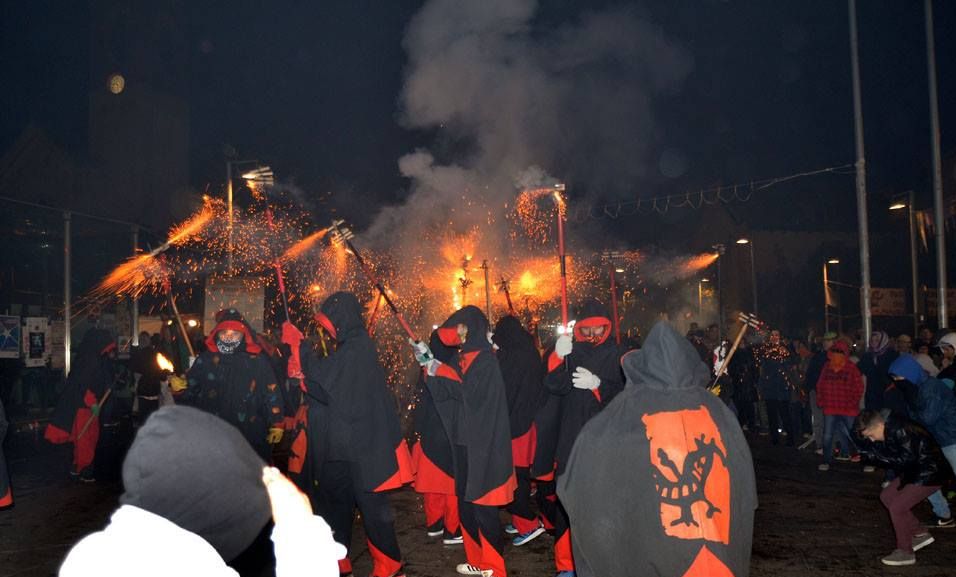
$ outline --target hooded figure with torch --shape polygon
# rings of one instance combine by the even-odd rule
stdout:
[[[540,423],[539,436],[539,452],[544,447],[553,448],[555,454],[547,460],[554,463],[556,477],[564,472],[569,456],[580,431],[589,420],[607,406],[624,387],[624,377],[620,361],[626,350],[611,339],[612,325],[608,308],[599,301],[592,299],[584,302],[578,312],[572,335],[562,334],[556,342],[555,349],[548,358],[545,385],[551,395],[558,397],[558,410],[547,413],[557,421],[553,423]],[[555,563],[559,576],[573,575],[575,568],[572,551],[569,521],[563,507],[556,507],[554,522],[555,530]],[[544,456],[536,454],[536,461],[540,462]]]
[[[109,332],[103,329],[94,328],[87,331],[75,353],[66,386],[44,435],[49,442],[56,444],[72,442],[74,447],[72,474],[87,482],[94,481],[93,463],[100,433],[99,416],[102,406],[109,398],[114,378],[113,357],[117,346]]]
[[[412,481],[411,458],[400,428],[395,402],[388,390],[384,371],[362,317],[362,306],[352,293],[336,292],[324,301],[314,318],[335,342],[335,349],[327,356],[319,356],[306,341],[299,351],[305,380],[308,406],[305,463],[297,482],[308,491],[314,509],[328,521],[338,542],[350,549],[355,507],[361,512],[373,566],[372,577],[397,577],[403,574],[402,559],[394,528],[394,512],[385,492]],[[351,561],[347,556],[338,562],[343,575],[351,573]]]
[[[206,350],[202,351],[186,375],[187,387],[175,398],[178,404],[191,405],[220,417],[240,430],[257,453],[266,461],[271,460],[271,445],[280,443],[283,432],[283,405],[275,373],[257,341],[253,331],[237,309],[226,309],[216,315],[217,324],[209,334],[205,342]]]
[[[458,352],[447,364],[437,360],[425,342],[413,343],[416,359],[426,370],[427,376],[425,381],[453,448],[454,476],[467,563],[457,565],[458,574],[488,577],[506,577],[503,549],[504,544],[498,516],[498,507],[511,503],[517,485],[513,460],[506,388],[489,337],[489,323],[483,312],[475,306],[467,306],[454,313],[438,330],[438,336],[445,346],[460,348]]]

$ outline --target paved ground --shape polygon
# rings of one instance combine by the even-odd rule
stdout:
[[[764,436],[754,440],[760,507],[757,512],[751,575],[755,577],[861,576],[901,575],[922,577],[956,575],[956,529],[935,531],[937,542],[919,553],[916,567],[893,569],[883,567],[877,560],[893,548],[893,537],[888,518],[878,500],[880,474],[863,474],[858,465],[838,465],[828,473],[816,472],[816,456],[791,449],[769,447]],[[26,455],[11,459],[17,507],[0,513],[0,577],[53,576],[63,555],[78,538],[103,526],[116,504],[121,487],[116,483],[77,484],[66,477],[69,449],[47,447],[36,453],[22,441],[13,451]],[[462,548],[445,547],[424,537],[420,501],[408,490],[393,495],[398,516],[397,529],[410,577],[454,576],[454,565],[463,561]],[[517,577],[552,577],[551,538],[544,536],[524,547],[505,550],[510,575]],[[365,548],[354,551],[356,575],[365,575],[371,566]],[[920,509],[922,517],[931,518],[928,507]],[[365,543],[361,535],[356,533],[355,543]]]

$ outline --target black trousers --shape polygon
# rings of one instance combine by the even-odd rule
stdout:
[[[796,438],[796,431],[793,423],[794,421],[791,409],[791,404],[789,400],[765,400],[766,403],[771,440],[774,445],[779,444],[779,432],[781,428],[787,432],[788,437],[787,444],[794,445]]]
[[[350,551],[354,510],[358,508],[362,515],[363,525],[370,545],[369,550],[373,560],[373,576],[385,577],[397,571],[401,564],[401,555],[394,528],[394,512],[386,494],[366,492],[359,486],[356,466],[347,461],[326,461],[323,465],[313,505],[317,513],[324,517],[332,529],[335,540],[343,545]]]
[[[484,570],[490,569],[494,571],[494,575],[499,576],[505,574],[505,565],[503,557],[504,537],[499,517],[499,508],[495,506],[479,505],[464,499],[468,480],[467,449],[459,445],[455,445],[455,482],[459,503],[459,512],[467,562]]]
[[[516,467],[515,470],[517,483],[517,487],[514,494],[514,500],[507,506],[507,510],[513,516],[529,522],[534,521],[536,518],[531,506],[531,490],[530,469],[526,467]],[[521,527],[517,527],[519,532],[523,532]]]

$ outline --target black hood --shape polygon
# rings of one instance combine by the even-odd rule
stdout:
[[[327,317],[335,329],[335,337],[338,342],[344,342],[361,334],[366,334],[366,329],[363,318],[363,308],[354,294],[347,292],[336,292],[327,298],[320,307],[321,313]]]
[[[191,407],[173,406],[163,408],[153,414],[139,431],[123,464],[122,475],[125,491],[119,500],[122,504],[135,506],[163,517],[209,542],[226,561],[232,560],[250,545],[271,517],[268,495],[261,479],[264,463],[236,428],[215,416]]]
[[[454,328],[459,324],[463,324],[468,328],[468,332],[465,342],[461,343],[461,350],[466,352],[470,351],[485,350],[491,350],[491,344],[488,340],[487,335],[489,331],[489,323],[487,318],[483,312],[478,308],[472,305],[468,305],[452,314],[441,327],[446,328]]]
[[[608,306],[596,299],[591,298],[582,302],[576,310],[576,318],[578,322],[590,318],[601,318],[606,319],[609,324],[611,316]]]
[[[709,384],[710,372],[691,343],[677,332],[671,324],[660,320],[653,328],[647,338],[642,349],[626,354],[622,360],[623,369],[628,382],[658,390],[672,390],[705,387]]]
[[[534,350],[537,354],[532,335],[524,329],[519,320],[514,315],[509,315],[500,319],[496,324],[494,329],[493,340],[496,345],[503,351]]]
[[[442,342],[437,330],[433,330],[430,337],[429,343],[429,347],[436,359],[441,362],[446,364],[451,362],[457,352],[457,349],[452,347],[447,346]]]

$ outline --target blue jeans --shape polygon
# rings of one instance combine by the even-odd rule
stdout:
[[[857,453],[856,448],[850,439],[850,430],[853,425],[854,417],[841,415],[824,415],[823,450],[823,454],[825,463],[830,464],[833,456],[833,445],[835,440],[840,443],[843,454],[851,455]]]
[[[937,517],[944,518],[949,518],[951,514],[949,505],[947,501],[940,491],[937,491],[927,499],[930,503],[934,513]],[[956,471],[956,444],[940,448],[953,470]]]

